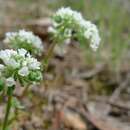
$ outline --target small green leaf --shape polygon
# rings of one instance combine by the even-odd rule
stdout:
[[[60,18],[62,17],[54,17],[55,21],[58,23],[60,23],[62,19]]]
[[[12,128],[8,127],[4,130],[12,130],[10,129]]]
[[[12,107],[20,109],[24,109],[25,108],[21,103],[16,97],[13,97],[12,102]]]
[[[42,79],[42,75],[40,71],[36,71],[38,72],[31,72],[29,75],[29,79],[32,81],[40,81]]]

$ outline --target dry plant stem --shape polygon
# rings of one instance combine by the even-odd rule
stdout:
[[[25,89],[23,91],[22,95],[19,97],[23,98],[28,92],[29,88],[29,86],[25,87]]]
[[[114,103],[118,98],[122,90],[123,90],[127,87],[128,87],[129,80],[130,76],[130,74],[128,74],[125,81],[124,81],[119,85],[120,86],[116,88],[109,100],[110,102]]]
[[[48,65],[49,65],[49,60],[53,57],[53,51],[56,44],[56,42],[53,42],[50,47],[49,50],[48,50],[47,55],[45,57],[44,61],[43,61],[43,66],[44,68],[43,69],[44,69],[44,72],[46,72],[48,68]],[[46,61],[44,62],[44,61]],[[45,63],[46,62],[46,63]]]
[[[6,114],[4,120],[3,126],[2,130],[6,130],[8,123],[8,119],[10,111],[11,105],[12,95],[11,93],[8,97],[8,100],[6,108]]]

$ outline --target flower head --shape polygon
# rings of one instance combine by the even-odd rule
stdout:
[[[3,62],[0,65],[0,78],[1,76],[3,80],[4,78],[5,84],[5,85],[9,87],[15,85],[16,82],[19,81],[21,85],[25,85],[34,83],[35,82],[39,82],[42,78],[41,70],[41,66],[40,62],[36,61],[38,60],[34,58],[24,49],[19,49],[16,51],[7,49],[5,50],[1,50],[0,53],[0,60]],[[36,76],[32,78],[32,73],[33,75],[35,74]]]
[[[85,42],[87,39],[90,40],[90,47],[95,50],[98,48],[100,42],[100,38],[97,27],[89,21],[85,20],[81,14],[80,12],[74,11],[70,8],[61,8],[55,13],[52,19],[52,23],[54,25],[47,30],[53,34],[55,39],[58,39],[58,41],[63,42],[67,40],[68,39],[72,39],[70,38],[76,39],[81,42],[81,41]]]
[[[37,36],[35,36],[32,32],[23,30],[19,30],[18,32],[10,32],[6,33],[6,39],[5,37],[4,42],[10,46],[11,47],[15,49],[23,48],[30,52],[32,54],[37,55],[41,55],[41,54],[43,50],[43,45],[41,39]]]

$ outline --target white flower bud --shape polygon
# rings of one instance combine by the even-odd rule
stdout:
[[[30,58],[30,60],[28,64],[29,69],[34,70],[40,69],[40,65],[42,64],[35,59],[34,58]]]
[[[19,75],[23,76],[23,77],[28,75],[29,73],[28,67],[22,67],[18,72]]]
[[[3,71],[5,67],[4,65],[0,64],[0,71]]]
[[[15,82],[14,78],[10,77],[6,79],[6,85],[7,87],[11,87],[17,83]]]
[[[48,27],[48,32],[51,33],[55,33],[57,31],[52,27]]]
[[[24,57],[27,52],[25,49],[21,48],[22,49],[18,49],[19,56],[20,55]]]

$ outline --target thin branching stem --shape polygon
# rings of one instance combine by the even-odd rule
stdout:
[[[45,73],[47,71],[50,59],[53,57],[53,51],[55,47],[56,43],[57,42],[53,42],[48,50],[47,55],[46,54],[45,58],[43,62],[43,65],[44,69],[43,67]]]

